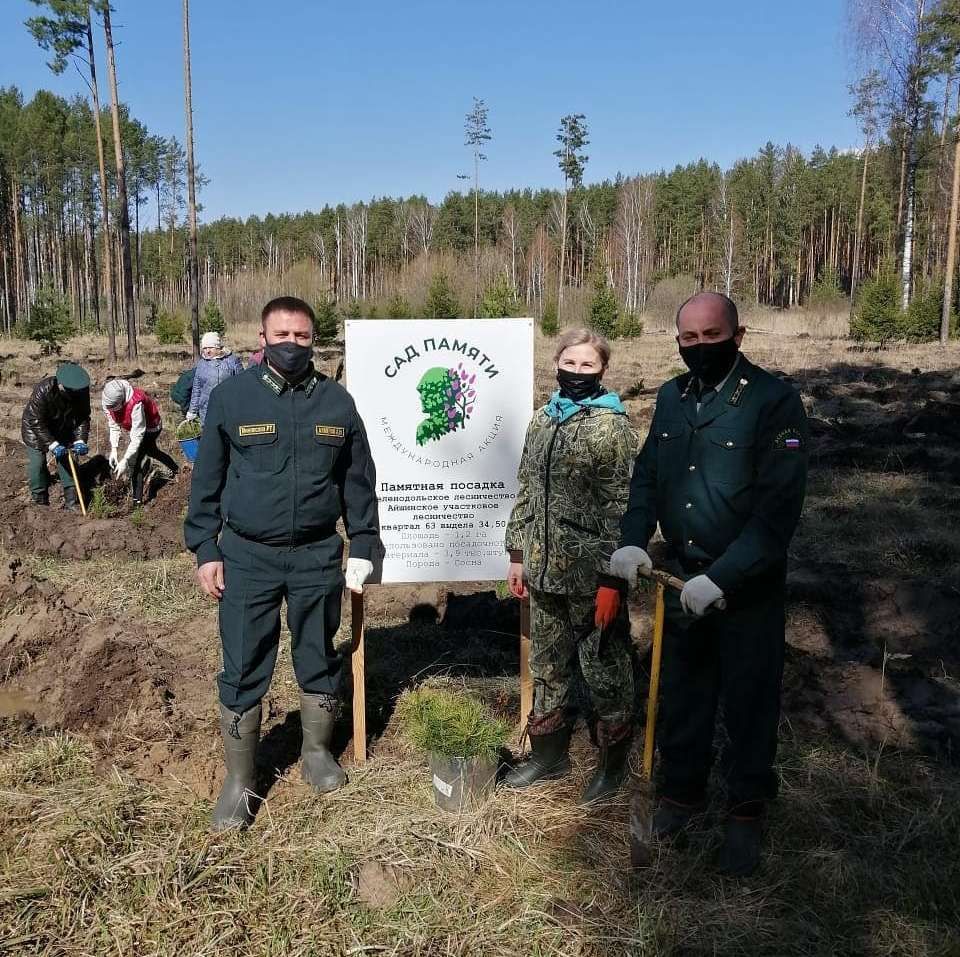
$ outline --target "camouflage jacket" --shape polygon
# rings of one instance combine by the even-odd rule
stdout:
[[[606,408],[586,407],[560,424],[542,408],[536,412],[528,428],[518,474],[519,492],[506,531],[506,547],[513,561],[522,561],[528,586],[543,592],[574,595],[592,594],[597,588],[598,576],[607,572],[609,559],[620,539],[620,521],[627,504],[632,467],[640,442],[626,415]]]

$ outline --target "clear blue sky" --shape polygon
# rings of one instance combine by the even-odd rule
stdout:
[[[211,180],[203,195],[204,219],[320,208],[324,203],[420,192],[438,201],[471,166],[463,140],[463,119],[475,94],[487,100],[493,134],[481,183],[490,188],[557,185],[554,135],[563,113],[585,112],[590,134],[586,180],[666,168],[702,157],[727,165],[771,140],[810,149],[817,144],[853,147],[858,139],[845,88],[851,78],[842,40],[843,0],[809,0],[796,4],[764,0],[638,0],[571,2],[564,0],[432,0],[328,2],[324,0],[192,0],[192,45],[197,159]],[[183,138],[181,0],[113,0],[121,96],[152,132]],[[41,86],[65,95],[85,91],[74,70],[54,77],[22,23],[37,10],[28,0],[2,0],[0,15],[0,85],[17,84],[28,98]],[[102,97],[106,98],[105,65],[101,53]]]

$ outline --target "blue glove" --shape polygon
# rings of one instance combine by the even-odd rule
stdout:
[[[63,445],[58,443],[52,450],[52,453],[55,459],[60,460],[66,457],[68,453],[68,449]]]
[[[73,443],[72,450],[76,456],[85,456],[89,454],[89,448],[86,442],[85,442],[79,440]]]

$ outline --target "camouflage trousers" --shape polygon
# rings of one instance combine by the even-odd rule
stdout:
[[[531,639],[530,666],[533,683],[533,709],[527,724],[530,734],[546,734],[568,723],[575,708],[577,687],[581,678],[588,692],[591,706],[597,718],[597,737],[600,744],[611,744],[632,732],[634,701],[633,666],[630,647],[629,624],[625,602],[616,621],[607,629],[602,631],[594,625],[595,595],[575,596],[531,591]]]

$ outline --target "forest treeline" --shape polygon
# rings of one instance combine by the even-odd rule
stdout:
[[[819,279],[849,289],[860,180],[860,160],[857,153],[818,149],[808,156],[793,147],[770,144],[726,171],[703,159],[670,171],[573,187],[569,196],[566,283],[581,286],[598,268],[607,272],[626,310],[642,312],[652,286],[665,275],[690,274],[707,288],[718,288],[755,303],[789,307],[804,302]],[[42,90],[26,104],[16,89],[0,90],[0,241],[3,257],[3,328],[8,331],[45,283],[70,299],[81,322],[96,324],[99,215],[95,185],[96,157],[91,109],[83,99],[68,101]],[[438,205],[416,196],[328,206],[316,212],[219,219],[199,226],[201,298],[211,298],[221,280],[259,269],[280,276],[297,263],[310,261],[335,300],[386,298],[396,293],[401,269],[427,252],[446,251],[474,256],[474,197],[468,192],[450,192]],[[122,136],[127,157],[127,183],[138,299],[169,307],[186,301],[185,159],[178,139],[153,133],[124,110]],[[483,250],[495,251],[494,264],[484,255],[486,282],[492,269],[507,278],[521,301],[539,312],[556,292],[562,195],[560,190],[480,191],[479,238]],[[869,275],[894,254],[897,214],[889,198],[897,166],[896,150],[885,150],[871,168],[865,217],[864,269]],[[942,259],[935,196],[920,210],[918,238],[924,277],[933,275]],[[930,152],[937,153],[937,135],[929,130]]]
[[[587,119],[580,114],[563,118],[557,152],[564,188],[493,191],[480,188],[480,147],[492,138],[482,100],[468,117],[467,142],[474,149],[475,188],[451,192],[437,204],[422,196],[384,197],[293,214],[222,218],[200,225],[198,236],[199,299],[226,303],[228,291],[252,277],[279,288],[291,271],[309,271],[320,294],[358,314],[402,301],[421,308],[437,268],[448,268],[472,279],[471,301],[458,302],[463,314],[480,313],[485,296],[539,316],[554,312],[565,291],[587,286],[613,297],[619,316],[641,316],[656,285],[666,277],[688,276],[695,287],[725,291],[743,303],[787,309],[832,296],[843,309],[843,298],[868,282],[879,283],[906,308],[915,297],[942,296],[950,250],[952,187],[956,162],[955,50],[947,41],[959,30],[956,2],[936,4],[938,34],[921,2],[897,0],[918,15],[909,37],[879,36],[869,68],[849,92],[864,137],[857,149],[816,148],[807,154],[791,145],[766,144],[726,169],[703,157],[669,170],[586,183]],[[61,296],[79,327],[102,330],[111,312],[122,330],[135,309],[134,328],[149,328],[160,312],[180,309],[189,299],[185,152],[174,134],[151,131],[121,106],[119,129],[126,162],[124,177],[135,300],[104,309],[104,255],[111,250],[113,275],[120,275],[123,243],[116,224],[123,221],[117,169],[107,169],[109,241],[104,243],[94,113],[84,97],[68,100],[43,89],[26,102],[16,87],[0,88],[0,322],[8,334],[28,319],[34,303]],[[855,0],[850,9],[875,14],[890,0]],[[106,109],[101,126],[108,156],[115,149]],[[904,63],[881,62],[890,49],[902,50]]]

